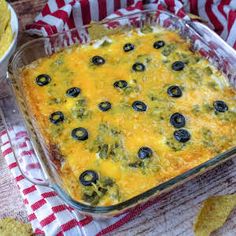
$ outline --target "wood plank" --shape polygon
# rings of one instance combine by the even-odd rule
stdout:
[[[38,36],[30,36],[24,32],[25,26],[28,24],[32,23],[35,17],[42,9],[47,1],[48,0],[39,0],[35,1],[25,0],[11,0],[10,3],[15,10],[18,16],[19,24],[19,32],[18,47],[26,42],[31,40],[37,37]]]
[[[39,0],[35,1],[25,0],[17,0],[13,1],[11,0],[10,2],[13,7],[15,10],[18,16],[20,25],[20,31],[22,31],[27,24],[32,23],[32,21],[36,15],[40,12],[47,1],[48,0]]]

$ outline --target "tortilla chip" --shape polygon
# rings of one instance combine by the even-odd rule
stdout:
[[[208,21],[207,20],[202,18],[199,16],[195,15],[191,13],[186,14],[193,20],[198,20],[204,23],[208,23]]]
[[[203,205],[196,219],[196,221],[194,225],[194,230],[195,236],[208,236],[214,231],[221,227],[225,222],[233,209],[236,205],[236,194],[231,194],[233,195],[215,196],[211,197],[204,201]]]
[[[11,15],[7,4],[5,0],[0,0],[0,60],[11,44],[13,37],[12,29],[11,28],[10,21]]]
[[[4,33],[0,39],[0,59],[8,49],[10,46],[13,39],[13,37],[12,30],[10,25],[8,25]]]
[[[103,25],[101,23],[91,22],[90,26],[89,26],[88,30],[90,37],[91,40],[101,39],[102,37],[112,35],[119,33],[122,33],[125,27],[118,27],[113,29],[109,29],[107,28]]]
[[[0,221],[0,235],[3,236],[11,236],[15,235],[20,236],[29,236],[33,235],[32,229],[30,225],[30,224],[21,223],[21,222],[11,218],[6,218],[1,220]]]
[[[7,25],[9,24],[10,18],[10,10],[9,12],[7,4],[5,0],[0,0],[0,38],[1,38],[6,29]]]

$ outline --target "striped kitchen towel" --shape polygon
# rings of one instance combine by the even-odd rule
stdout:
[[[34,23],[26,26],[27,33],[36,34],[43,36],[48,36],[60,32],[87,24],[93,21],[100,21],[108,16],[108,18],[130,14],[130,12],[137,12],[144,9],[163,10],[169,11],[183,18],[189,19],[189,13],[197,15],[212,29],[216,32],[227,42],[236,49],[236,0],[79,0],[49,0],[39,15],[35,19]]]

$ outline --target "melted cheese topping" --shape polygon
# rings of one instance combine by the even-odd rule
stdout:
[[[25,68],[22,73],[22,82],[28,104],[48,145],[58,150],[63,158],[60,170],[67,189],[74,199],[90,204],[107,206],[118,203],[131,198],[210,159],[220,153],[236,145],[236,92],[229,85],[225,77],[197,53],[190,52],[190,44],[179,37],[178,33],[163,30],[142,34],[132,31],[127,35],[117,34],[102,42],[97,42],[93,45],[75,47],[40,60]],[[178,142],[173,135],[175,129],[170,122],[170,116],[176,112],[181,113],[186,119],[185,129],[190,133],[191,137],[189,141],[185,143]],[[85,170],[92,170],[98,172],[99,180],[91,186],[85,187],[79,181],[79,177]],[[84,141],[78,141],[72,138],[71,131],[78,127],[86,128],[88,132],[88,139]],[[65,120],[57,125],[50,123],[49,117],[55,111],[63,112]],[[180,87],[183,93],[181,97],[175,98],[169,96],[167,90],[170,85],[176,85]],[[152,149],[153,155],[149,158],[142,160],[137,155],[139,149],[146,146]],[[217,100],[222,100],[228,105],[228,112],[216,112],[212,104]],[[36,77],[41,74],[48,74],[51,78],[51,82],[44,86],[37,86]],[[143,101],[147,106],[146,112],[137,112],[132,107],[132,102],[137,101]],[[72,87],[77,87],[81,89],[81,93],[75,98],[68,97],[65,92]],[[92,64],[91,59],[95,54],[105,58],[105,64],[97,66]],[[99,111],[98,104],[104,101],[110,101],[112,108],[106,112]],[[182,71],[173,71],[172,64],[176,61],[182,61],[186,64]],[[126,80],[129,86],[124,89],[118,89],[114,87],[114,83],[119,80]],[[142,72],[132,71],[132,67],[135,62],[143,63],[146,69]],[[124,52],[123,47],[125,43],[131,43],[136,47],[132,51]],[[154,41],[163,40],[166,46],[157,49],[153,47]]]

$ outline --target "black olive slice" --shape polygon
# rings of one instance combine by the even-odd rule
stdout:
[[[119,80],[119,81],[114,82],[113,86],[116,88],[118,88],[122,89],[127,87],[128,85],[127,81],[123,80]]]
[[[181,128],[185,126],[185,118],[182,114],[178,113],[175,113],[171,115],[170,119],[170,123],[176,128]]]
[[[67,96],[70,97],[74,97],[74,98],[78,96],[79,95],[81,91],[80,88],[76,87],[73,87],[69,89],[66,91]]]
[[[184,143],[190,140],[191,136],[190,134],[187,130],[183,129],[178,129],[180,130],[176,130],[174,133],[174,138],[178,141],[182,143]]]
[[[145,112],[147,110],[147,106],[144,102],[140,101],[137,101],[133,102],[132,106],[135,111],[141,112]]]
[[[123,47],[123,49],[126,53],[127,52],[134,50],[135,46],[134,45],[130,43],[126,43]]]
[[[228,106],[227,105],[224,101],[218,101],[220,100],[216,101],[213,103],[213,104],[215,111],[220,112],[226,112],[228,110]]]
[[[134,64],[133,63],[132,69],[137,72],[142,72],[146,70],[144,69],[146,69],[144,64],[138,62]]]
[[[165,46],[165,42],[163,40],[159,40],[159,41],[154,42],[153,47],[156,49],[158,49]]]
[[[74,129],[73,129],[71,133],[71,135],[75,140],[84,141],[88,139],[88,132],[85,128],[79,127]]]
[[[141,147],[138,152],[138,156],[141,160],[142,159],[150,158],[153,154],[152,150],[148,147],[144,146],[146,147]]]
[[[85,171],[79,176],[79,180],[82,185],[87,186],[92,186],[93,182],[95,185],[98,179],[99,179],[98,175],[95,171],[91,170],[87,170]]]
[[[98,106],[101,111],[105,112],[111,109],[112,106],[110,102],[106,101],[99,103],[99,105]]]
[[[172,69],[175,71],[180,71],[184,69],[185,65],[182,61],[175,61],[172,65]]]
[[[52,113],[49,118],[51,122],[52,123],[57,125],[58,124],[64,121],[64,116],[62,112],[61,111],[57,111],[53,113]]]
[[[94,56],[92,59],[92,63],[95,65],[99,65],[97,66],[105,64],[105,59],[103,57],[99,56]]]
[[[45,74],[40,74],[42,75],[38,75],[36,78],[36,83],[40,86],[44,86],[50,83],[51,79],[51,77],[49,75]]]
[[[168,96],[169,95],[171,97],[178,98],[182,96],[182,90],[180,89],[181,88],[175,85],[171,86],[167,89]]]

